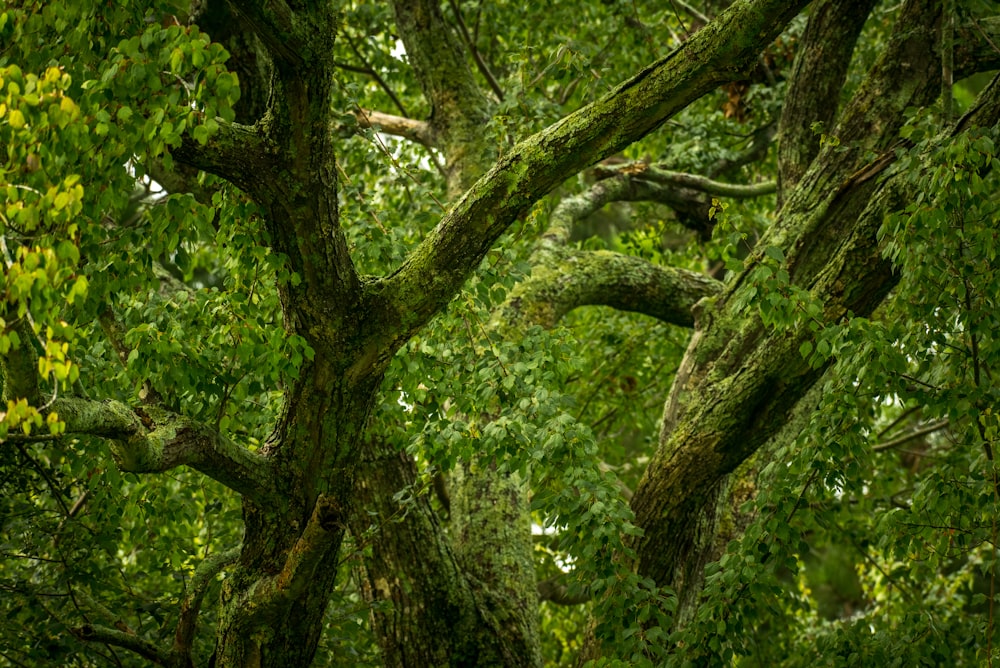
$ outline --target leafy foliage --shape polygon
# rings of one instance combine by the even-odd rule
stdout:
[[[957,131],[934,109],[911,110],[885,172],[871,178],[908,194],[884,220],[876,240],[898,283],[874,314],[828,314],[831,295],[796,279],[790,235],[777,235],[787,192],[730,198],[688,183],[666,187],[649,176],[650,165],[747,186],[778,180],[779,166],[767,150],[789,91],[807,17],[796,17],[744,77],[695,100],[648,136],[567,181],[532,206],[473,258],[479,265],[436,316],[411,335],[359,294],[402,271],[457,205],[445,195],[457,180],[472,183],[513,149],[688,41],[719,2],[686,7],[603,1],[524,8],[456,2],[443,3],[449,41],[460,45],[465,63],[490,111],[457,153],[430,139],[452,131],[403,45],[402,22],[389,4],[345,3],[331,60],[337,76],[322,105],[337,152],[322,174],[336,183],[335,218],[361,291],[322,295],[330,313],[355,300],[338,329],[301,305],[320,280],[294,262],[323,239],[281,246],[300,222],[274,213],[306,196],[280,182],[278,204],[184,162],[191,152],[238,150],[230,130],[292,135],[274,98],[256,126],[233,124],[258,86],[291,99],[275,82],[289,70],[272,46],[253,36],[254,79],[232,25],[217,28],[186,3],[19,3],[0,12],[0,252],[0,393],[0,657],[13,665],[207,665],[223,644],[230,602],[296,579],[287,565],[321,542],[306,530],[329,487],[377,484],[352,478],[369,439],[399,446],[390,465],[415,474],[403,489],[377,489],[395,510],[387,516],[358,504],[317,523],[342,535],[352,512],[364,519],[309,572],[307,588],[334,581],[308,624],[318,645],[314,665],[380,665],[393,641],[372,619],[424,611],[432,594],[453,603],[472,590],[475,607],[439,613],[456,630],[471,619],[507,649],[516,635],[548,665],[570,665],[598,646],[593,665],[967,665],[992,663],[1000,636],[994,621],[998,497],[997,296],[997,131]],[[588,293],[565,314],[550,318],[573,276],[557,274],[550,263],[556,244],[583,270],[588,258],[610,253],[665,272],[683,269],[732,292],[733,331],[797,336],[798,363],[820,377],[785,426],[727,480],[728,499],[718,513],[718,537],[694,604],[635,565],[645,532],[630,503],[661,443],[664,397],[685,399],[692,324],[651,319],[649,306]],[[555,592],[537,608],[536,583],[476,570],[476,562],[518,558],[505,544],[466,545],[447,495],[470,473],[514,483],[525,498],[482,498],[534,529],[529,567]],[[870,15],[837,101],[849,100],[890,42],[899,9],[879,6]],[[186,447],[207,447],[208,455],[155,471],[125,472],[114,464],[122,442],[159,444],[161,459]],[[365,583],[386,535],[412,550],[413,571]],[[384,356],[363,411],[333,415],[345,397],[330,393]],[[431,126],[422,143],[371,124],[369,110],[391,112]],[[818,122],[815,148],[832,163],[867,151]],[[68,398],[128,412],[82,428],[55,402]],[[430,592],[408,589],[430,557],[456,564],[456,577]],[[210,468],[232,453],[264,470],[262,483],[242,468],[228,476]],[[324,450],[297,469],[291,438],[319,438]],[[180,416],[215,438],[193,446],[164,415]],[[809,211],[834,204],[863,169],[829,188]],[[622,187],[583,214],[567,214],[567,203]],[[193,605],[198,623],[184,654],[174,654]],[[986,80],[958,85],[958,103],[969,105]],[[706,332],[714,297],[700,301],[695,326]],[[421,543],[409,521],[419,514],[436,531]],[[268,145],[270,159],[298,166],[287,146]],[[359,355],[346,363],[321,345],[331,340]],[[310,478],[318,461],[339,472],[332,480]],[[427,640],[415,625],[399,632],[416,647]],[[779,390],[789,369],[767,370]],[[670,490],[681,498],[707,496],[707,490]],[[457,178],[466,151],[477,156]]]

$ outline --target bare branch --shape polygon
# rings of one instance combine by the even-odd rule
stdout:
[[[421,144],[429,148],[434,146],[432,127],[426,122],[388,114],[368,109],[359,109],[356,113],[359,125],[364,128],[374,128],[388,134],[401,137]]]
[[[948,427],[950,423],[948,419],[944,419],[921,428],[916,429],[893,439],[872,446],[873,452],[880,452],[896,448],[918,438]]]
[[[469,50],[478,69],[487,81],[500,102],[504,100],[504,93],[498,82],[479,52],[468,30],[462,17],[460,8],[456,0],[449,0],[449,4],[456,18],[456,22],[465,43]]]
[[[955,25],[954,46],[954,77],[958,80],[979,72],[1000,69],[1000,15],[983,19],[969,18],[960,25]]]
[[[403,104],[393,90],[378,72],[368,61],[357,46],[354,39],[349,33],[344,33],[349,46],[353,52],[363,63],[363,68],[350,68],[354,71],[366,74],[374,79],[379,86],[393,102],[404,117],[409,115]],[[336,67],[347,69],[345,65],[337,64]]]
[[[170,664],[170,654],[159,646],[134,634],[99,625],[86,624],[69,631],[77,638],[84,641],[102,643],[127,649],[136,653],[152,663],[165,666]]]

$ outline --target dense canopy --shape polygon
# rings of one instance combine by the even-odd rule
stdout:
[[[991,665],[1000,654],[996,612],[1000,339],[997,134],[1000,109],[1000,14],[985,0],[700,0],[527,3],[409,0],[381,3],[283,0],[118,2],[12,0],[0,15],[0,663],[16,666],[430,666],[711,665],[790,666]]]

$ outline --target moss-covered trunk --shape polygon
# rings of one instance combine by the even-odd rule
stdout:
[[[338,575],[338,557],[353,502],[355,455],[380,379],[376,374],[353,383],[343,364],[332,364],[318,355],[288,392],[283,418],[264,453],[276,466],[273,493],[255,501],[244,497],[243,510],[245,533],[240,557],[223,586],[215,659],[215,666],[306,666],[312,661],[322,629],[323,615]]]
[[[781,214],[746,263],[746,268],[716,300],[707,300],[698,311],[697,331],[689,346],[666,405],[659,447],[636,491],[632,505],[645,536],[637,542],[639,572],[679,591],[682,607],[695,601],[704,565],[714,549],[715,519],[724,478],[778,433],[789,420],[796,405],[822,373],[830,360],[807,363],[799,349],[804,343],[815,343],[815,327],[840,323],[849,318],[870,315],[898,280],[878,244],[878,232],[885,215],[904,205],[902,176],[892,170],[898,145],[893,145],[906,108],[929,104],[937,96],[936,4],[918,0],[903,5],[889,46],[846,108],[832,135],[850,148],[826,146],[794,181],[798,185],[785,195]],[[757,305],[767,299],[767,290],[781,291],[785,300],[795,289],[821,307],[814,317],[789,317],[764,325]],[[785,284],[763,281],[759,268],[768,262],[788,276]],[[986,103],[969,123],[995,123],[996,108]],[[808,117],[782,121],[809,124]],[[785,152],[796,160],[801,153]]]
[[[352,533],[370,549],[357,573],[365,599],[372,604],[372,624],[385,666],[525,666],[540,665],[535,616],[534,597],[534,577],[529,560],[525,571],[520,545],[509,545],[499,554],[494,553],[496,541],[481,542],[469,525],[492,531],[501,520],[493,510],[494,495],[485,492],[473,498],[452,494],[451,517],[462,516],[464,529],[454,527],[448,532],[420,486],[413,460],[398,447],[380,440],[367,443],[356,489],[358,506],[351,523]],[[469,576],[491,565],[504,567],[487,580]],[[502,531],[525,534],[519,521],[516,526],[502,526]],[[475,512],[476,502],[488,504],[490,510]],[[396,501],[398,491],[407,494],[406,502]],[[512,589],[504,592],[498,582],[508,582]],[[478,526],[485,519],[490,526]]]

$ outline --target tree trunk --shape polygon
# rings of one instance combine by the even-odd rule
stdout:
[[[241,554],[223,588],[214,664],[220,667],[255,666],[275,668],[311,664],[322,629],[324,613],[337,578],[339,562],[338,557],[353,501],[354,481],[352,455],[362,434],[380,378],[371,376],[358,383],[349,382],[347,370],[318,359],[302,368],[300,380],[289,390],[283,419],[264,452],[275,464],[283,479],[275,480],[274,493],[261,502],[244,498],[243,511],[245,530]]]
[[[352,515],[351,530],[356,539],[371,548],[358,571],[362,592],[372,607],[372,624],[385,666],[526,666],[541,665],[535,624],[534,573],[529,560],[527,568],[511,568],[521,557],[510,544],[502,555],[483,554],[484,545],[473,535],[457,539],[458,548],[453,548],[448,536],[473,534],[480,521],[489,521],[489,528],[525,534],[521,521],[509,527],[495,516],[491,500],[488,510],[471,510],[477,499],[455,499],[451,506],[452,516],[468,516],[467,531],[459,529],[444,531],[423,489],[419,487],[415,463],[403,450],[389,442],[368,440],[356,490],[359,505]],[[490,564],[500,564],[505,570],[488,581],[470,576]],[[515,588],[504,597],[496,583],[506,582]],[[405,493],[407,500],[396,501],[397,493]],[[496,544],[491,540],[484,549],[492,549]],[[493,498],[485,495],[478,500]]]
[[[766,259],[764,248],[782,248],[789,283],[824,299],[817,318],[829,326],[848,318],[870,315],[898,279],[880,250],[876,235],[885,215],[903,206],[900,177],[889,169],[896,156],[890,148],[907,107],[928,105],[937,95],[938,60],[936,54],[935,3],[926,0],[907,2],[901,11],[889,47],[849,105],[833,134],[844,144],[853,142],[847,151],[829,146],[822,150],[787,197],[781,215],[746,264],[747,268],[717,300],[706,300],[700,311],[697,327],[666,405],[660,444],[633,498],[633,509],[645,535],[637,544],[639,572],[679,591],[682,602],[693,602],[706,558],[720,481],[786,425],[797,402],[820,376],[826,364],[808,364],[798,349],[815,338],[808,317],[772,328],[746,310],[755,308],[754,294],[765,287],[754,272]],[[996,108],[980,110],[977,122],[992,123]],[[874,159],[865,159],[863,150],[883,152]]]

